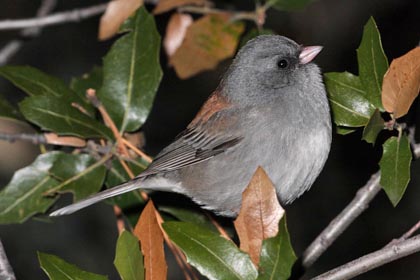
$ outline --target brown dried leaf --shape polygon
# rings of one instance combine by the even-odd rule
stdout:
[[[153,11],[153,14],[157,15],[168,11],[175,8],[187,5],[204,6],[207,2],[204,0],[160,0]]]
[[[76,147],[85,147],[86,145],[86,141],[82,139],[77,137],[67,136],[58,136],[57,134],[53,133],[44,133],[44,136],[47,141],[47,143],[55,145],[67,146]]]
[[[232,56],[237,48],[239,37],[245,28],[243,22],[229,22],[230,17],[229,14],[221,14],[219,15],[208,15],[203,17],[196,21],[187,29],[187,33],[182,44],[171,58],[170,64],[174,66],[176,72],[180,78],[185,79],[205,70],[209,70],[215,68],[219,62]]]
[[[105,40],[110,38],[115,35],[118,31],[121,24],[135,12],[139,7],[143,5],[143,0],[114,0],[109,3],[105,12],[100,19],[99,32],[98,36],[99,40]]]
[[[382,90],[382,102],[386,111],[393,113],[395,118],[403,116],[407,113],[415,98],[418,96],[420,88],[420,47],[416,47],[404,55],[393,60],[388,70],[384,76]]]
[[[167,26],[166,30],[166,34],[163,43],[166,54],[171,57],[181,45],[186,34],[188,27],[192,24],[193,20],[192,15],[187,14],[174,13],[171,17]]]
[[[280,205],[277,198],[276,191],[270,179],[262,167],[258,167],[249,184],[242,195],[242,205],[238,216],[234,223],[240,242],[240,249],[249,254],[254,264],[258,267],[262,243],[265,239],[273,237],[277,235],[279,222],[284,214],[284,210]]]
[[[152,201],[149,200],[140,217],[134,229],[134,233],[140,241],[141,245],[141,250],[144,256],[145,280],[159,279],[166,280],[167,278],[167,266],[164,253],[163,240],[164,240],[163,235],[156,216],[156,210]]]

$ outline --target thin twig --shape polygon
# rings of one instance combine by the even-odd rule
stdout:
[[[123,217],[121,208],[116,205],[113,206],[113,207],[115,218],[116,216],[116,222],[119,235],[125,230],[125,225]]]
[[[250,12],[248,11],[233,11],[231,12],[227,10],[225,10],[213,8],[206,6],[201,7],[199,6],[184,6],[178,8],[178,12],[182,13],[189,12],[187,13],[204,14],[225,14],[229,15],[230,14],[232,18],[232,21],[243,20],[249,20],[254,22],[258,22],[259,18],[259,17],[255,11]]]
[[[0,66],[5,65],[13,55],[19,51],[23,44],[23,40],[14,39],[6,44],[0,51]],[[48,14],[53,10],[56,5],[56,0],[43,0],[36,14],[36,18],[42,17]],[[29,27],[29,28],[22,30],[20,33],[21,36],[28,37],[28,36],[33,37],[37,36],[41,33],[42,27]]]
[[[31,142],[32,144],[37,145],[44,144],[60,146],[81,147],[85,147],[87,142],[83,139],[73,136],[60,136],[52,132],[48,133],[40,134],[31,134],[25,133],[11,134],[0,131],[0,140],[8,141],[12,143],[18,140]]]
[[[401,242],[411,237],[414,233],[420,229],[420,221],[419,221],[413,226],[399,238],[397,239],[392,240],[387,246],[392,246]]]
[[[0,132],[0,140],[4,140],[6,141],[13,142],[19,140],[28,141],[36,145],[41,144],[48,144],[47,140],[44,135],[45,134],[33,134],[23,133],[15,134],[11,134],[4,132]]]
[[[380,173],[378,170],[370,179],[365,186],[359,189],[354,199],[347,206],[321,233],[310,245],[304,252],[302,258],[302,264],[304,268],[310,267],[322,254],[361,213],[368,208],[369,204],[381,189],[380,182]],[[420,158],[420,144],[412,144],[413,150],[415,158]]]
[[[228,240],[232,240],[231,239],[225,230],[215,219],[212,215],[207,212],[205,212],[205,213],[210,220],[213,225],[214,225],[221,235],[223,237]]]
[[[172,252],[174,256],[176,261],[180,267],[184,274],[185,279],[187,280],[194,279],[198,279],[195,274],[192,268],[187,261],[185,255],[181,252],[179,248],[175,246],[163,228],[162,225],[164,221],[162,217],[159,212],[156,209],[155,213],[157,220],[165,241],[168,246]]]
[[[394,245],[386,247],[380,250],[374,252],[352,261],[314,278],[311,280],[340,280],[349,279],[364,273],[385,264],[406,256],[420,251],[420,235],[411,238]]]
[[[96,95],[96,91],[93,89],[88,89],[86,95],[89,100],[94,107],[98,109],[106,125],[110,128],[114,135],[117,141],[118,147],[119,148],[121,153],[126,156],[128,157],[129,155],[127,148],[122,140],[123,139],[114,122],[108,113],[106,109],[99,100]]]
[[[135,176],[133,172],[127,164],[126,162],[119,158],[119,161],[120,163],[123,167],[126,172],[130,178],[131,179],[133,179]]]
[[[139,149],[126,139],[124,138],[122,138],[123,143],[131,149],[138,155],[144,159],[149,163],[150,163],[154,160],[152,158],[145,153]]]
[[[0,279],[9,280],[16,280],[16,278],[12,268],[9,262],[2,243],[0,238]]]
[[[78,22],[84,19],[98,15],[102,13],[107,9],[108,3],[103,3],[91,6],[83,8],[75,9],[71,11],[61,12],[50,15],[37,18],[33,18],[14,20],[4,20],[0,21],[0,30],[20,29],[24,28],[41,27],[63,23],[72,22]]]

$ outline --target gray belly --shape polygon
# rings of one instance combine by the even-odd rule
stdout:
[[[327,158],[329,152],[331,137],[330,127],[297,133],[298,129],[283,130],[279,133],[273,133],[273,129],[279,129],[273,127],[260,130],[258,134],[243,139],[238,145],[210,160],[191,166],[179,171],[183,179],[179,191],[191,197],[205,208],[215,211],[222,215],[231,216],[236,215],[240,209],[242,194],[258,166],[262,166],[274,184],[280,201],[284,204],[291,202],[308,189],[319,174]]]

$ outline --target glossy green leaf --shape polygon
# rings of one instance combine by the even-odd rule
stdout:
[[[381,176],[380,183],[394,206],[396,206],[401,199],[405,191],[410,179],[410,167],[412,158],[408,136],[403,134],[400,138],[394,137],[389,138],[383,145],[383,155],[379,163],[381,172]]]
[[[144,280],[144,274],[143,257],[140,251],[139,240],[128,231],[123,231],[120,235],[117,242],[115,259],[114,264],[119,273],[122,280]]]
[[[258,280],[272,279],[276,279],[280,280],[289,278],[291,273],[292,267],[297,258],[296,257],[291,244],[288,230],[286,224],[286,219],[285,217],[281,219],[279,226],[279,232],[275,237],[264,240],[262,245],[260,258],[259,269],[259,273]]]
[[[41,95],[52,97],[64,97],[72,102],[79,104],[87,111],[91,113],[93,112],[93,108],[87,101],[84,94],[79,94],[73,91],[61,80],[55,77],[49,75],[35,68],[28,66],[5,66],[0,68],[0,75],[7,79],[30,96]]]
[[[366,97],[376,108],[383,109],[381,98],[382,85],[383,77],[388,68],[388,61],[382,48],[381,37],[373,17],[371,17],[365,25],[362,40],[358,49],[357,48],[357,53],[359,69],[359,76],[366,93]]]
[[[18,121],[21,117],[19,114],[18,110],[13,107],[7,100],[4,96],[0,95],[0,118],[14,119],[18,119]]]
[[[269,6],[273,6],[275,8],[279,10],[286,11],[293,11],[302,9],[309,4],[313,0],[268,0]]]
[[[162,225],[164,229],[174,243],[185,253],[188,262],[196,268],[203,275],[211,279],[257,279],[257,271],[255,267],[252,263],[250,257],[239,249],[235,244],[227,240],[216,233],[203,228],[198,225],[182,222],[167,222]]]
[[[363,131],[363,134],[362,139],[369,143],[374,144],[378,135],[384,128],[385,124],[380,112],[377,108],[366,126]]]
[[[112,138],[112,134],[109,128],[81,112],[77,109],[70,105],[72,102],[64,97],[41,96],[33,96],[25,98],[19,105],[21,111],[26,119],[41,127],[42,129],[54,132],[61,135],[72,135],[82,138],[101,137]]]
[[[77,77],[72,79],[70,84],[70,88],[79,94],[79,95],[84,96],[86,95],[86,90],[90,88],[97,90],[101,88],[103,81],[103,75],[102,68],[100,67],[95,66],[90,72],[85,74],[80,77]]]
[[[51,176],[60,181],[59,185],[50,190],[56,192],[71,192],[74,196],[74,201],[77,201],[99,191],[102,187],[105,176],[106,169],[103,162],[95,160],[92,156],[85,154],[70,154],[62,153],[54,164],[50,171]]]
[[[41,267],[48,276],[50,280],[104,280],[109,279],[105,276],[101,275],[92,273],[82,270],[76,266],[67,262],[60,258],[54,255],[38,252],[38,257]]]
[[[332,72],[324,74],[324,78],[333,115],[334,122],[339,126],[344,126],[357,127],[366,125],[374,111],[375,107],[366,99],[364,95],[365,93],[359,78],[351,73],[345,72],[341,73]]]
[[[28,219],[31,216],[37,213],[44,213],[56,200],[56,198],[46,197],[42,194],[50,189],[56,186],[59,182],[49,176],[49,170],[61,153],[57,152],[51,152],[38,156],[37,158],[33,163],[26,167],[15,172],[15,173],[10,182],[0,193],[0,223],[21,223]]]
[[[355,132],[356,130],[355,128],[351,128],[342,126],[336,126],[336,133],[341,135],[345,135]]]
[[[104,59],[104,79],[103,86],[99,92],[99,98],[102,102],[113,120],[120,131],[133,131],[138,129],[145,121],[151,109],[154,98],[162,76],[162,72],[159,61],[160,49],[160,37],[155,24],[154,17],[148,13],[144,7],[141,7],[132,20],[134,25],[132,31],[124,35],[116,41]]]
[[[47,74],[35,68],[28,66],[4,66],[0,68],[0,75],[7,79],[19,88],[29,95],[44,95],[51,96],[72,95],[74,94],[66,85],[63,81]]]
[[[248,41],[260,35],[269,35],[274,34],[274,31],[270,29],[266,29],[258,30],[257,28],[253,28],[243,36],[240,43],[240,47],[244,46]]]
[[[212,223],[209,219],[204,213],[203,211],[199,212],[194,210],[190,208],[174,207],[166,206],[162,206],[164,207],[159,207],[159,211],[161,211],[169,214],[178,219],[179,221],[192,223],[203,227],[204,228],[211,230],[215,232],[218,232],[214,225]]]

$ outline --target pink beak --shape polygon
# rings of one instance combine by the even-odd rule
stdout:
[[[323,48],[322,46],[309,46],[307,47],[303,47],[301,52],[299,56],[300,63],[302,64],[306,64],[312,61],[319,53]]]

